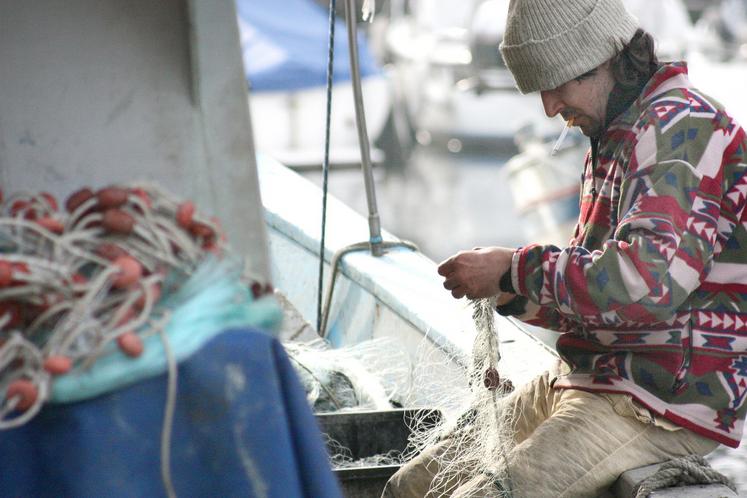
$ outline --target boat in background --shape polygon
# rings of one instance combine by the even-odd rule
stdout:
[[[284,164],[298,169],[319,168],[324,160],[327,66],[329,20],[326,10],[312,0],[236,0],[241,46],[246,77],[252,94],[251,111],[257,125],[254,131],[257,150],[276,158]],[[341,35],[335,39],[334,80],[332,99],[330,164],[334,166],[359,166],[359,160],[347,42],[344,22],[338,19],[334,30]],[[367,125],[373,138],[382,134],[390,114],[392,105],[392,90],[388,75],[372,56],[365,37],[361,34],[358,38],[361,76],[367,110]],[[373,160],[380,164],[386,158],[384,149],[374,149]],[[388,151],[389,157],[399,151]]]
[[[419,142],[439,141],[446,143],[450,151],[458,152],[468,145],[492,149],[515,150],[514,135],[530,126],[536,135],[548,139],[559,132],[562,126],[546,119],[541,105],[535,96],[520,94],[498,51],[508,10],[508,0],[472,0],[456,3],[445,0],[420,0],[411,2],[407,9],[392,2],[384,44],[385,52],[393,67],[393,74],[402,94],[402,104],[397,111],[405,115],[402,120],[410,123]]]
[[[739,62],[747,61],[747,0],[722,0],[718,2],[708,2],[695,24],[697,50],[710,60],[722,62],[730,61]]]
[[[521,227],[525,240],[529,243],[552,244],[562,247],[568,243],[578,220],[580,178],[589,141],[576,129],[570,131],[554,156],[550,155],[552,144],[531,133],[517,134],[516,139],[520,152],[512,157],[506,164],[508,171],[508,183],[516,212],[522,221]]]

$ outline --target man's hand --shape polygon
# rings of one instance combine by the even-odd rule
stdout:
[[[498,247],[489,247],[487,248],[476,248],[470,251],[462,251],[442,262],[438,268],[438,273],[445,278],[444,287],[451,292],[454,297],[458,299],[465,296],[472,299],[494,296],[500,293],[499,283],[501,276],[510,269],[514,249]]]

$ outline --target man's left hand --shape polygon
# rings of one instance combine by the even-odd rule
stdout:
[[[470,299],[474,299],[494,296],[500,293],[499,282],[501,277],[505,272],[510,270],[514,249],[500,247],[489,247],[485,248],[478,248],[468,251],[461,251],[440,264],[437,272],[445,278],[444,287],[451,292],[454,297],[458,299],[465,296]]]

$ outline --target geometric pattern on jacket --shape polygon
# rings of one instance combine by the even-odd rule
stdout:
[[[737,447],[741,441],[747,409],[747,174],[747,140],[744,131],[716,101],[691,86],[684,61],[661,66],[632,105],[612,121],[599,141],[597,165],[591,165],[591,154],[587,154],[578,224],[568,248],[534,244],[515,251],[511,271],[514,290],[529,299],[518,319],[560,332],[557,351],[572,368],[571,374],[558,379],[554,387],[629,394],[661,417],[727,445]]]

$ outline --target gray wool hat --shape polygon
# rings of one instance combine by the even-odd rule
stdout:
[[[621,0],[511,0],[503,39],[500,45],[500,51],[507,66],[513,75],[519,90],[524,94],[537,91],[553,89],[597,67],[614,56],[634,35],[639,26],[637,20],[627,12]]]

